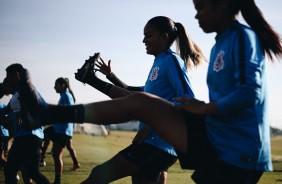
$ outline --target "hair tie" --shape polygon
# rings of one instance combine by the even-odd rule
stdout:
[[[176,25],[175,27],[174,25],[173,32],[177,32],[178,31]]]

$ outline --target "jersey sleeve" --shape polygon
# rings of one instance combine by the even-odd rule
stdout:
[[[142,87],[136,86],[129,86],[118,78],[113,72],[109,75],[105,77],[115,85],[125,89],[129,91],[144,91],[140,88]]]
[[[265,77],[263,77],[264,73],[265,62],[263,53],[261,47],[260,47],[258,38],[253,34],[249,35],[246,33],[240,36],[244,36],[244,40],[243,45],[237,40],[234,44],[233,50],[234,54],[234,59],[237,67],[235,67],[234,78],[236,78],[238,83],[234,91],[222,98],[218,100],[217,105],[218,109],[221,114],[226,116],[246,110],[248,108],[252,108],[261,101],[264,86],[261,85],[264,84]],[[240,57],[242,46],[244,50],[244,56]]]

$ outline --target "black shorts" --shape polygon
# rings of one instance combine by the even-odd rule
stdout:
[[[51,140],[51,138],[54,134],[54,130],[52,126],[48,126],[50,127],[44,128],[44,132],[43,130],[44,134],[44,139],[42,140]]]
[[[216,155],[212,148],[207,135],[205,123],[205,116],[199,116],[183,111],[183,114],[185,118],[187,134],[187,153],[185,154],[177,150],[176,150],[179,161],[182,169],[191,169],[195,170],[207,155],[215,157]]]
[[[72,137],[64,134],[61,134],[54,132],[54,128],[51,126],[45,129],[44,130],[44,140],[50,139],[48,140],[50,140],[54,143],[64,148]]]
[[[177,152],[179,160],[181,166],[186,167],[192,166],[194,170],[192,175],[192,179],[198,184],[214,183],[219,184],[239,184],[253,184],[257,183],[263,172],[261,171],[243,169],[226,163],[218,159],[217,153],[213,148],[208,138],[204,118],[185,112],[187,135],[187,154],[184,154],[178,151]]]
[[[169,154],[158,148],[149,144],[143,142],[141,143],[137,144],[132,144],[123,150],[119,152],[124,157],[132,163],[136,165],[139,169],[138,173],[137,173],[132,176],[145,178],[147,181],[156,182],[158,181],[161,172],[163,171],[167,171],[169,167],[173,165],[176,161],[177,157]]]

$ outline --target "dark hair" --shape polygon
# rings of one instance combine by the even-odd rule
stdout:
[[[268,55],[271,60],[273,60],[273,55],[277,57],[277,58],[282,56],[282,52],[281,39],[278,33],[274,31],[272,27],[269,24],[264,18],[260,10],[256,5],[254,0],[230,0],[230,5],[229,5],[231,16],[235,16],[236,15],[241,11],[243,17],[250,27],[254,29],[254,30],[257,34],[261,43],[263,51]],[[218,3],[219,0],[212,0],[214,4],[215,3]]]
[[[70,86],[69,80],[70,79],[61,77],[57,79],[56,79],[55,83],[57,83],[61,85],[63,85],[66,87],[64,89],[69,91],[71,94],[74,100],[75,103],[76,100],[74,94]]]
[[[176,41],[177,51],[182,59],[185,61],[187,67],[191,67],[192,65],[196,66],[199,64],[204,60],[206,60],[199,46],[196,45],[188,35],[184,27],[181,23],[176,23],[169,18],[164,16],[158,16],[149,20],[147,23],[153,26],[157,29],[162,33],[167,33],[169,38],[168,47],[172,45],[174,41]]]
[[[5,92],[3,83],[0,83],[0,100],[5,94]]]
[[[10,65],[6,68],[6,72],[9,73],[22,72],[24,69],[22,65],[18,63],[15,63]]]

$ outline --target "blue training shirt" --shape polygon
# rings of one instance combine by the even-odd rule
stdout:
[[[188,76],[188,73],[186,65],[182,59],[175,53],[169,49],[159,54],[157,57],[156,57],[152,66],[145,85],[144,87],[144,91],[158,96],[173,103],[172,98],[181,96],[194,97],[194,96]],[[149,138],[144,139],[144,143],[145,142],[152,145],[157,147],[162,150],[172,155],[177,155],[173,147],[153,132],[152,132]],[[177,68],[173,57],[175,57],[180,66],[181,70],[181,74],[182,74],[189,89],[188,93],[189,94],[185,93],[184,87],[180,79],[179,72]],[[140,129],[145,126],[150,130],[150,128],[141,122],[140,121],[139,128]]]
[[[9,132],[8,129],[7,129],[2,125],[0,125],[0,138],[1,136],[4,137],[8,137],[9,136]],[[4,108],[5,106],[1,101],[0,104],[0,109]]]
[[[223,33],[216,37],[216,42],[211,51],[210,61],[208,70],[207,81],[210,101],[217,101],[217,107],[220,114],[215,116],[209,115],[206,122],[208,135],[213,146],[219,155],[219,159],[229,164],[243,168],[270,171],[272,170],[270,143],[270,127],[268,117],[266,82],[265,57],[258,38],[255,32],[248,27],[241,24],[237,21],[234,21],[233,25]]]
[[[73,134],[73,123],[71,122],[67,122],[69,123],[61,123],[55,124],[53,125],[54,131],[55,133],[62,134],[70,136],[74,135]],[[58,104],[65,105],[72,105],[74,104],[74,100],[71,94],[67,91],[60,93],[60,98]]]
[[[44,137],[43,129],[44,129],[42,125],[40,128],[32,130],[27,130],[23,128],[22,127],[20,123],[19,125],[18,118],[21,108],[21,105],[19,99],[19,93],[15,92],[17,93],[14,93],[8,105],[10,105],[12,112],[10,112],[10,114],[12,118],[13,132],[13,136],[16,138],[24,136],[33,135],[37,136],[38,138],[43,139]]]

